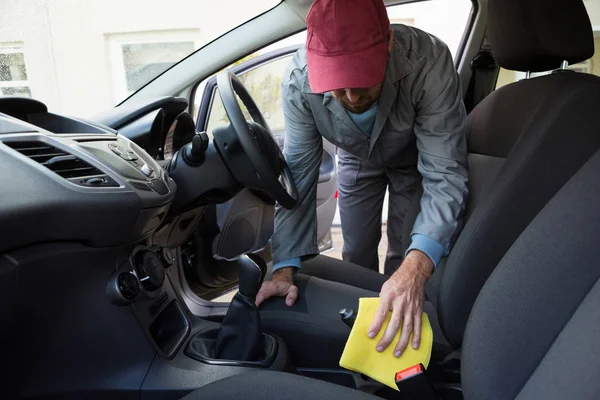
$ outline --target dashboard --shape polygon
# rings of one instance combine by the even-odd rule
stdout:
[[[120,109],[121,115],[104,116],[106,121],[113,120],[119,131],[106,124],[50,113],[44,104],[28,98],[0,98],[0,205],[0,220],[5,228],[1,232],[0,252],[37,243],[63,241],[76,241],[92,247],[106,247],[138,242],[155,232],[166,220],[177,189],[175,182],[170,178],[159,163],[138,144],[120,132],[128,131],[141,141],[151,141],[157,130],[159,137],[165,128],[165,107],[136,108],[137,116]],[[180,113],[182,104],[175,102],[178,106],[168,111]]]
[[[186,356],[186,340],[201,330],[218,329],[218,323],[193,315],[186,303],[186,272],[210,271],[201,282],[207,293],[231,286],[237,278],[232,265],[217,262],[212,255],[214,233],[200,236],[215,226],[206,223],[213,205],[228,201],[245,188],[233,175],[223,158],[244,159],[232,140],[229,153],[224,154],[205,133],[197,133],[185,99],[171,97],[152,99],[146,103],[118,106],[88,120],[49,112],[45,104],[28,98],[0,97],[0,272],[0,336],[12,344],[4,357],[14,376],[8,388],[24,398],[72,396],[93,397],[96,391],[104,396],[167,393],[179,399],[186,391],[214,381],[218,377],[238,373],[243,367],[213,365]],[[225,308],[193,303],[204,315],[220,319]],[[241,208],[265,210],[264,215],[273,214],[256,195]],[[239,225],[232,222],[232,234],[222,241],[238,244]],[[273,364],[281,369],[288,355],[281,350]],[[273,222],[259,214],[262,222]]]

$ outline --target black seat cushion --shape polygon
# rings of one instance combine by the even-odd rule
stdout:
[[[184,400],[228,399],[237,400],[267,399],[288,400],[331,400],[335,399],[356,400],[371,400],[380,398],[371,395],[344,387],[296,375],[278,372],[259,371],[238,375],[224,379],[208,385],[184,397]]]
[[[304,274],[317,277],[323,279],[342,283],[378,293],[389,276],[380,274],[370,269],[349,262],[336,259],[326,256],[320,255],[303,262],[301,272]]]
[[[324,368],[339,368],[339,361],[351,329],[341,321],[339,314],[340,309],[349,308],[357,310],[359,297],[378,297],[378,292],[373,292],[336,282],[328,281],[298,273],[296,277],[296,283],[299,289],[299,298],[293,307],[286,306],[283,298],[274,298],[266,301],[260,308],[260,313],[264,331],[275,334],[283,338],[287,345],[293,362],[297,367]],[[438,358],[450,352],[450,347],[443,335],[439,326],[435,309],[430,302],[425,302],[424,311],[428,314],[434,333],[434,358]]]
[[[513,245],[483,288],[468,322],[462,353],[463,388],[467,399],[600,399],[600,361],[598,343],[600,335],[600,247],[597,242],[600,235],[600,178],[600,151],[571,179],[537,216]]]

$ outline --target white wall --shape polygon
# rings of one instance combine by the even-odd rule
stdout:
[[[112,35],[145,32],[151,36],[158,31],[174,32],[188,31],[196,32],[196,42],[200,46],[252,16],[255,10],[264,10],[275,4],[276,0],[236,0],[220,1],[198,0],[171,0],[167,2],[151,0],[0,0],[0,43],[24,42],[26,67],[33,97],[45,101],[52,111],[85,116],[107,109],[122,99],[116,98],[112,83],[111,51],[109,40]]]
[[[0,0],[0,44],[14,42],[25,43],[24,53],[28,79],[32,89],[32,95],[43,100],[54,107],[60,104],[59,96],[55,72],[55,67],[50,31],[50,26],[47,16],[47,1]]]

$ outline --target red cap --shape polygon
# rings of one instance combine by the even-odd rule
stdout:
[[[382,0],[315,0],[310,9],[306,21],[308,26],[306,47],[307,51],[308,76],[311,89],[314,93],[323,93],[331,90],[353,88],[366,88],[378,85],[384,78],[387,63],[389,31],[390,25],[386,9]]]

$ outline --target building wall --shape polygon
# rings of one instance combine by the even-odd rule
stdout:
[[[168,40],[170,35],[176,38],[181,36],[182,32],[192,36],[198,47],[222,33],[229,30],[248,18],[250,12],[261,7],[268,9],[276,0],[233,0],[223,1],[193,0],[171,0],[165,3],[140,0],[2,0],[0,15],[0,45],[18,42],[24,44],[27,72],[33,97],[41,99],[54,111],[84,116],[106,109],[123,99],[111,83],[114,79],[114,53],[112,37],[118,37],[122,42],[131,34],[133,40],[143,40],[144,35],[149,40],[160,38]]]

